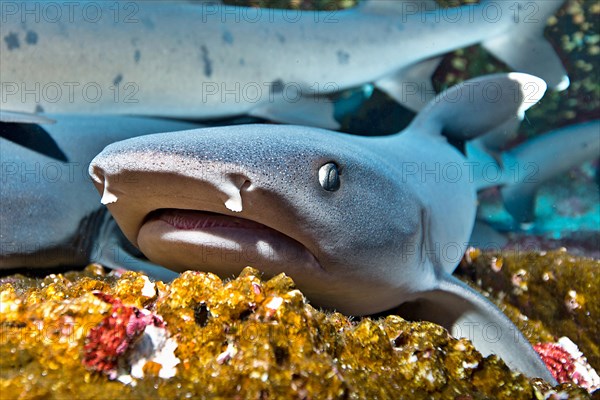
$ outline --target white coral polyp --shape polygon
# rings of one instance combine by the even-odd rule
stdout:
[[[178,345],[174,339],[168,337],[168,333],[165,328],[152,325],[148,325],[145,329],[142,336],[133,348],[129,358],[131,369],[130,373],[133,378],[142,379],[144,376],[143,368],[146,363],[151,361],[160,364],[161,368],[158,376],[164,379],[168,379],[176,375],[177,370],[176,367],[181,361],[176,357],[174,352]]]

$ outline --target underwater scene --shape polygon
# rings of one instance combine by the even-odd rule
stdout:
[[[594,0],[340,0],[2,1],[0,12],[0,400],[9,399],[527,399],[591,399],[600,395],[600,3]]]

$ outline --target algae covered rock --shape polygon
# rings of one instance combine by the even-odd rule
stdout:
[[[515,324],[524,334],[530,342],[539,346],[538,352],[554,353],[561,352],[559,344],[571,349],[574,345],[573,353],[581,352],[581,356],[574,359],[585,357],[585,365],[589,362],[590,376],[578,377],[580,385],[586,386],[585,380],[591,389],[600,389],[600,379],[595,372],[600,368],[600,343],[598,339],[600,330],[600,260],[573,256],[563,249],[555,251],[529,252],[509,251],[479,254],[478,250],[470,250],[459,271],[467,282],[476,282],[477,288],[488,293],[490,298]],[[568,375],[567,371],[563,371],[563,380]],[[573,364],[571,374],[575,374],[575,366]],[[563,363],[562,370],[566,364],[569,368],[569,363]]]
[[[490,299],[509,314],[505,308],[512,307],[527,318],[510,316],[531,342],[549,341],[553,337],[566,336],[578,344],[590,362],[596,369],[600,369],[600,344],[597,339],[600,328],[600,260],[573,256],[564,250],[544,252],[519,252],[485,253],[474,258],[471,263],[462,263],[461,273],[481,289],[491,293]]]
[[[257,271],[248,267],[235,280],[223,281],[213,274],[188,271],[169,284],[151,281],[140,273],[108,274],[99,266],[91,265],[82,272],[52,275],[42,279],[11,277],[2,279],[0,286],[0,390],[3,398],[257,398],[339,399],[388,398],[503,398],[520,399],[541,398],[552,388],[537,380],[532,381],[508,368],[495,356],[483,358],[466,339],[453,339],[441,326],[426,322],[407,322],[395,314],[378,319],[366,318],[354,320],[337,313],[327,313],[313,308],[284,273],[264,282]],[[554,389],[583,399],[588,394],[571,383]]]

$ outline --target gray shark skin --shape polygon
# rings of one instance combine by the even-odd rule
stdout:
[[[361,137],[301,126],[253,125],[204,129],[145,136],[111,144],[92,161],[89,170],[98,191],[126,237],[153,262],[177,271],[192,269],[208,271],[227,277],[239,273],[244,266],[253,265],[271,276],[285,271],[313,303],[349,314],[362,315],[386,310],[403,303],[411,302],[412,317],[441,323],[456,335],[468,337],[483,354],[496,353],[510,365],[524,373],[555,382],[541,360],[511,322],[485,298],[451,275],[465,250],[474,223],[476,207],[476,184],[461,169],[466,160],[440,133],[470,139],[491,130],[510,119],[523,117],[524,111],[539,100],[547,88],[544,82],[530,75],[513,73],[476,79],[443,92],[422,111],[405,131],[387,137]],[[493,83],[502,95],[491,101],[482,89]],[[491,340],[481,328],[492,326],[498,334]]]
[[[89,163],[107,144],[139,135],[169,131],[195,128],[201,125],[165,120],[119,116],[49,115],[57,123],[40,125],[28,123],[14,123],[14,115],[2,114],[3,120],[11,123],[0,122],[0,158],[2,162],[0,200],[0,269],[23,267],[41,267],[82,265],[91,261],[101,261],[107,265],[136,268],[126,262],[111,262],[108,251],[116,250],[115,243],[109,243],[119,232],[111,218],[97,202],[97,194],[87,173]],[[34,119],[49,120],[46,116],[33,116]],[[24,115],[19,121],[27,120],[30,116]]]
[[[552,87],[563,89],[568,86],[568,78],[560,61],[542,35],[546,19],[560,7],[564,0],[538,0],[484,1],[479,5],[443,10],[431,5],[431,1],[374,0],[350,10],[319,12],[245,8],[202,3],[148,1],[114,2],[52,2],[53,8],[40,1],[2,3],[1,47],[2,108],[10,111],[58,113],[104,113],[159,116],[192,119],[214,119],[248,114],[281,122],[310,124],[330,128],[339,126],[332,116],[332,104],[321,96],[372,82],[407,105],[419,109],[432,94],[411,92],[417,82],[427,79],[438,63],[430,59],[461,47],[481,43],[515,70],[540,76]]]

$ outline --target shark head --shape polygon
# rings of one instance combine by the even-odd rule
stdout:
[[[153,262],[180,271],[191,269],[213,272],[225,277],[237,274],[247,265],[254,266],[271,276],[283,272],[292,277],[300,289],[316,304],[354,314],[372,313],[390,308],[402,302],[406,296],[430,284],[433,274],[424,273],[421,248],[423,240],[422,222],[423,206],[419,198],[391,174],[393,167],[366,147],[364,141],[378,139],[356,137],[312,128],[270,125],[250,125],[203,129],[145,136],[111,144],[91,162],[90,173],[105,203],[128,239]]]

